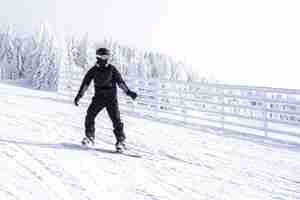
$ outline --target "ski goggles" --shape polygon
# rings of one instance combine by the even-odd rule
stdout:
[[[110,55],[96,55],[96,58],[105,59],[109,59],[110,57]]]

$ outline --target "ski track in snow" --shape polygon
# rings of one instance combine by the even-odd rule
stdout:
[[[125,123],[128,146],[133,152],[142,155],[142,159],[111,153],[114,148],[114,140],[111,124],[105,111],[97,118],[96,145],[95,149],[84,149],[78,145],[83,136],[83,126],[86,107],[78,108],[63,101],[55,100],[55,94],[37,91],[0,84],[0,162],[0,199],[29,200],[33,199],[74,200],[115,199],[130,200],[134,199],[153,200],[200,200],[204,199],[225,200],[239,199],[246,200],[296,200],[300,199],[300,149],[279,148],[271,145],[257,144],[249,141],[205,133],[174,126],[126,116],[122,116]]]

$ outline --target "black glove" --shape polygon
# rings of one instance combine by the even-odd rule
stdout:
[[[136,95],[138,94],[130,90],[128,90],[126,94],[132,98],[134,101],[138,95]]]
[[[81,97],[78,95],[77,95],[74,100],[75,107],[76,106],[80,105],[78,103]]]

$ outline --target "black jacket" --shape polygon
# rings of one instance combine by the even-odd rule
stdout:
[[[126,94],[129,90],[120,73],[116,68],[116,67],[110,64],[106,66],[100,66],[97,64],[91,68],[86,74],[82,82],[79,90],[78,95],[81,99],[85,92],[88,88],[92,80],[94,81],[95,95],[95,97],[102,96],[116,97],[117,95],[117,90],[116,85],[118,85]]]

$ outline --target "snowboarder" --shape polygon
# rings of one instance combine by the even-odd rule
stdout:
[[[87,110],[87,113],[85,119],[85,136],[82,141],[82,145],[86,145],[90,143],[94,144],[95,134],[95,119],[99,112],[105,107],[112,122],[114,130],[113,130],[116,140],[115,146],[117,151],[121,151],[126,147],[124,142],[126,138],[123,128],[123,124],[121,120],[117,96],[117,85],[129,96],[134,100],[136,99],[137,95],[136,93],[130,90],[124,81],[120,73],[114,65],[107,63],[110,57],[110,53],[109,49],[105,48],[100,48],[96,50],[96,57],[97,61],[95,65],[88,71],[84,77],[77,95],[74,100],[74,103],[77,107],[79,101],[83,96],[85,92],[88,88],[92,80],[94,81],[94,95],[92,101]]]

